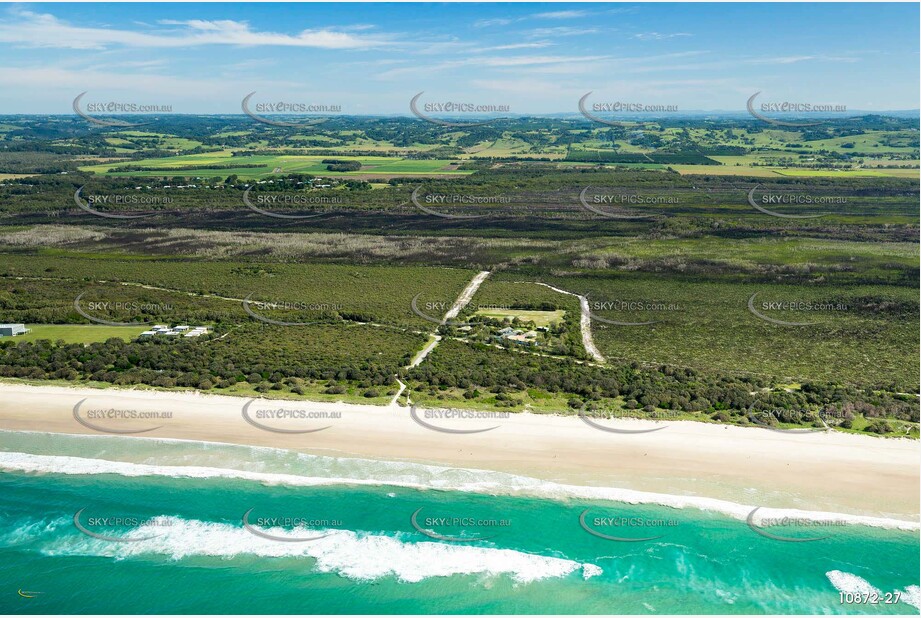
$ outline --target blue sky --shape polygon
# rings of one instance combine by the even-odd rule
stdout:
[[[421,90],[428,100],[507,105],[512,113],[574,112],[579,97],[593,90],[592,100],[678,106],[682,110],[743,110],[747,97],[760,90],[765,101],[789,101],[844,105],[853,111],[919,108],[919,7],[917,3],[714,4],[558,3],[472,4],[216,4],[75,4],[17,4],[0,6],[0,113],[68,113],[74,96],[88,90],[87,99],[171,106],[176,113],[239,113],[241,97],[256,90],[256,100],[340,105],[347,114],[408,114],[408,99]]]

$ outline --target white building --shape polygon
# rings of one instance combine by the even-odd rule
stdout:
[[[188,337],[198,337],[209,332],[207,326],[201,326],[193,327],[186,325],[179,325],[172,327],[165,325],[155,325],[151,329],[141,333],[140,337],[164,336],[167,337],[177,337],[181,336]]]
[[[0,337],[21,335],[27,333],[30,329],[26,329],[24,324],[5,323],[7,324],[0,324]]]

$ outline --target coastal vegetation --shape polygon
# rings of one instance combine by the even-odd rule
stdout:
[[[303,128],[256,125],[239,117],[165,117],[156,131],[97,130],[61,117],[4,118],[0,135],[0,321],[28,324],[29,335],[0,339],[0,378],[63,381],[278,397],[389,402],[404,381],[414,401],[447,406],[693,419],[736,424],[820,427],[893,435],[918,435],[918,161],[917,118],[869,116],[832,121],[821,128],[778,130],[748,120],[680,118],[628,127],[599,127],[583,120],[520,118],[456,130],[400,118],[337,118]],[[210,334],[193,340],[139,339],[140,330],[154,324],[207,324]],[[455,319],[439,323],[474,274],[483,269],[492,273]],[[442,338],[418,366],[409,366],[436,333]],[[586,327],[601,358],[585,349]]]

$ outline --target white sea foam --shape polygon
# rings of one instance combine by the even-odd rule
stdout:
[[[853,574],[837,570],[826,572],[826,577],[839,592],[851,594],[881,598],[882,592],[863,578]],[[900,594],[899,600],[916,608],[921,608],[921,587],[914,585],[908,585]]]
[[[904,590],[901,599],[904,602],[916,608],[921,609],[921,587],[914,585],[909,585]]]
[[[374,580],[391,576],[403,582],[418,582],[428,578],[461,575],[505,575],[519,583],[564,577],[581,570],[586,579],[603,573],[598,566],[555,557],[535,555],[508,549],[462,546],[431,542],[408,542],[395,537],[344,530],[310,529],[309,536],[330,535],[310,542],[283,542],[261,538],[238,526],[163,516],[158,526],[140,526],[130,535],[135,537],[156,536],[145,540],[127,543],[110,542],[79,535],[59,539],[42,549],[46,555],[99,555],[121,559],[152,554],[168,556],[174,561],[199,555],[227,559],[247,555],[277,558],[314,558],[316,571],[336,574],[355,580]],[[305,533],[304,529],[263,528],[265,532],[280,537],[301,538]]]
[[[840,592],[864,595],[877,595],[881,594],[880,590],[873,586],[866,580],[856,575],[838,570],[834,570],[826,573],[827,577],[835,588]]]
[[[451,468],[403,462],[384,462],[369,460],[324,458],[308,455],[297,455],[311,464],[308,468],[322,468],[321,472],[333,473],[328,476],[307,476],[299,474],[242,470],[226,467],[139,463],[80,457],[9,452],[0,452],[0,469],[33,473],[50,473],[75,475],[114,474],[129,477],[160,476],[176,478],[221,478],[245,480],[274,485],[297,486],[356,485],[367,486],[391,486],[418,489],[432,489],[494,495],[526,495],[549,499],[573,498],[636,504],[655,504],[675,508],[694,508],[716,512],[744,521],[755,507],[718,499],[696,496],[683,496],[616,488],[567,485],[516,475],[488,471]],[[765,519],[787,517],[815,521],[831,521],[882,528],[913,530],[921,529],[919,522],[880,517],[778,508],[760,508],[753,518],[753,523],[759,524]],[[314,465],[322,459],[330,459],[335,465]]]

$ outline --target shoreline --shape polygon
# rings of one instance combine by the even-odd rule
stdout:
[[[821,511],[806,511],[788,508],[756,507],[713,498],[664,494],[608,487],[578,486],[553,483],[518,476],[515,480],[536,482],[522,486],[496,486],[493,481],[436,485],[403,480],[362,479],[343,477],[314,477],[283,473],[261,472],[206,466],[187,466],[157,465],[57,455],[36,455],[0,451],[0,471],[80,475],[87,474],[115,474],[127,477],[157,476],[171,478],[218,478],[237,479],[290,487],[313,487],[343,485],[374,487],[395,487],[420,490],[453,491],[491,495],[521,495],[543,499],[583,499],[658,506],[680,509],[690,508],[717,513],[744,521],[749,518],[752,525],[763,525],[765,521],[786,518],[820,522],[826,525],[860,525],[877,528],[901,530],[921,530],[921,522],[897,519]],[[173,438],[147,438],[155,442],[235,447],[235,444]],[[0,433],[25,433],[45,435],[62,435],[50,432],[20,431],[0,429]],[[83,434],[70,434],[85,437],[117,438],[121,436],[94,436]],[[467,469],[463,471],[489,474],[495,471]],[[60,461],[69,465],[53,466]],[[369,463],[375,460],[355,460]],[[252,447],[270,449],[274,447]],[[430,467],[426,464],[415,465]]]
[[[479,431],[475,433],[444,433],[427,428],[411,418],[406,407],[241,398],[200,393],[0,384],[0,430],[109,436],[75,420],[73,407],[82,400],[81,417],[89,410],[171,411],[172,418],[92,421],[114,431],[138,431],[159,425],[159,429],[125,436],[285,449],[316,455],[405,462],[477,471],[498,472],[540,480],[548,489],[573,497],[715,510],[742,519],[757,504],[764,518],[779,509],[792,516],[839,514],[858,524],[918,528],[920,444],[916,441],[831,433],[785,434],[759,429],[681,421],[611,420],[604,425],[626,431],[644,430],[648,433],[618,434],[589,427],[577,417],[513,413],[509,418],[427,419],[424,423],[456,431]],[[241,408],[252,400],[251,419],[262,409],[293,411],[324,418],[246,421]],[[309,428],[310,433],[279,433]]]

